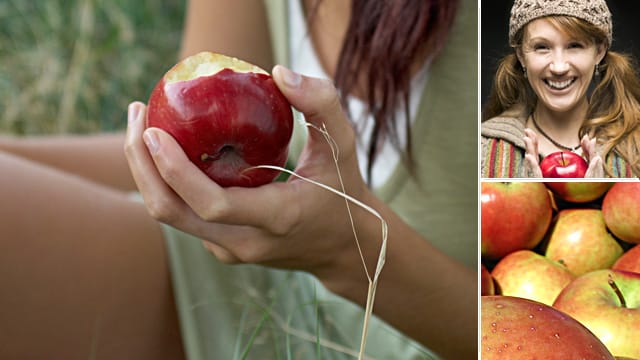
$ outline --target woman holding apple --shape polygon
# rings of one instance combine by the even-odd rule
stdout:
[[[560,151],[577,153],[588,161],[587,177],[636,177],[640,175],[640,82],[629,57],[610,50],[612,39],[612,23],[611,16],[605,0],[591,1],[586,0],[567,2],[516,0],[511,10],[509,26],[509,43],[515,53],[506,56],[499,64],[491,94],[482,114],[483,121],[481,125],[482,142],[481,177],[542,177],[544,170],[540,168],[540,162],[549,155],[554,156]]]
[[[3,345],[12,357],[60,354],[78,358],[98,354],[113,358],[232,358],[246,352],[250,358],[299,357],[332,359],[353,358],[359,347],[368,287],[367,274],[374,274],[381,246],[380,220],[355,205],[350,207],[354,230],[343,199],[297,178],[253,188],[220,187],[192,165],[173,138],[159,129],[145,129],[146,104],[135,102],[129,106],[127,137],[111,136],[0,142],[0,212],[3,240],[0,309],[0,323],[13,331],[3,336]],[[182,57],[207,49],[244,59],[269,69],[274,62],[289,65],[273,67],[273,79],[288,101],[316,127],[325,126],[341,152],[337,163],[346,192],[378,212],[388,225],[388,248],[375,302],[365,353],[376,358],[477,357],[477,189],[476,134],[467,130],[476,118],[476,53],[476,1],[311,1],[265,2],[267,13],[253,1],[189,1],[182,52]],[[339,190],[340,186],[330,148],[322,134],[311,130],[298,132],[290,150],[298,174]],[[130,198],[133,189],[140,191],[146,207]],[[283,18],[287,18],[288,31],[277,28]]]

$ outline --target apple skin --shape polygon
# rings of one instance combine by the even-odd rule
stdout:
[[[610,270],[599,270],[584,275],[577,278],[562,291],[554,303],[554,307],[566,313],[579,321],[593,332],[605,345],[614,356],[621,356],[640,359],[640,274],[629,272]],[[620,298],[609,283],[609,279],[613,280],[626,301],[626,307],[622,307]]]
[[[532,249],[541,241],[550,225],[552,215],[551,200],[547,189],[541,182],[481,182],[481,253],[483,258],[497,260],[514,251],[522,249]]]
[[[557,296],[565,286],[569,284],[574,278],[573,274],[562,265],[534,252],[530,250],[520,250],[509,254],[500,260],[496,265],[491,273],[497,285],[498,290],[501,295],[521,297],[540,302],[550,306],[552,305]]]
[[[545,252],[545,256],[552,260],[563,263],[576,277],[591,271],[610,268],[622,254],[623,250],[619,243],[613,238],[606,228],[601,210],[597,209],[574,208],[561,210],[557,216],[557,220],[551,232]]]
[[[640,245],[636,245],[628,250],[616,261],[612,267],[613,270],[619,270],[640,273]]]
[[[581,156],[573,152],[565,151],[560,151],[549,154],[543,158],[540,164],[541,171],[544,178],[584,178],[588,167],[586,160]]]
[[[549,359],[615,359],[598,338],[579,322],[553,307],[534,301],[517,297],[503,296],[481,296],[481,358],[485,360],[508,359],[512,360]]]
[[[215,182],[224,187],[232,186],[255,187],[272,181],[280,172],[268,169],[246,169],[258,165],[284,166],[288,155],[288,146],[293,132],[293,117],[291,106],[268,73],[245,62],[217,54],[203,52],[187,58],[172,67],[161,79],[152,91],[149,99],[146,126],[161,128],[173,136],[180,145],[189,159]],[[219,65],[222,69],[211,74],[197,74],[199,67],[214,67]]]
[[[574,203],[586,203],[597,200],[601,197],[611,188],[614,183],[612,182],[546,182],[545,184],[552,192],[556,196],[563,200]]]
[[[602,209],[606,225],[614,235],[623,241],[636,244],[640,244],[640,182],[619,182],[614,184],[604,197],[602,205]]]
[[[495,295],[495,287],[494,280],[491,274],[485,265],[481,264],[480,266],[481,294],[482,296],[487,295]]]

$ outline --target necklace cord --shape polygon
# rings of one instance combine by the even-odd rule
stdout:
[[[541,129],[536,120],[533,111],[531,114],[532,121],[537,131],[554,145],[559,148],[562,149],[569,151],[574,152],[579,149],[581,145],[579,143],[577,146],[573,147],[566,146],[559,143],[553,139]]]

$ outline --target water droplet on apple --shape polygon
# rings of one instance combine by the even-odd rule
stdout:
[[[556,339],[560,339],[560,337],[559,333],[555,333],[554,336]]]
[[[517,346],[516,350],[520,351],[521,349],[522,351],[522,346],[520,345],[518,346]]]
[[[502,304],[496,304],[495,307],[499,309],[505,308],[504,307],[504,305]]]
[[[530,314],[528,315],[529,319],[533,319],[534,317],[534,315],[532,314]]]
[[[492,328],[493,327],[497,327],[497,323],[496,322],[492,322],[494,323],[491,323]]]
[[[536,331],[536,329],[533,325],[531,328],[530,326],[530,331]]]

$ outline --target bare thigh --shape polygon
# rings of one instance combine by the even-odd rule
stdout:
[[[179,359],[183,356],[163,239],[159,225],[148,216],[143,206],[129,200],[126,194],[24,159],[0,152],[0,358],[121,359]]]

